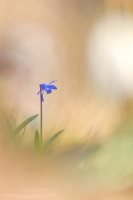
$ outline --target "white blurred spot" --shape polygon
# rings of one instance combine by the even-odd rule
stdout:
[[[122,100],[133,97],[133,16],[129,14],[112,13],[108,13],[97,21],[94,25],[91,31],[87,45],[87,55],[89,72],[91,78],[98,90],[108,96],[112,99],[117,100]]]

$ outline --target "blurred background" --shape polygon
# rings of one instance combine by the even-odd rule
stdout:
[[[4,103],[6,103],[8,108],[7,112],[9,112],[9,106],[12,111],[11,115],[17,111],[17,117],[18,123],[23,119],[39,112],[39,97],[36,95],[39,89],[39,83],[50,83],[54,78],[58,80],[57,84],[58,90],[51,95],[45,95],[44,112],[44,129],[51,130],[51,124],[57,129],[67,128],[71,134],[77,134],[81,137],[87,134],[91,130],[94,132],[98,131],[100,137],[107,133],[114,124],[112,120],[116,114],[115,105],[104,98],[104,95],[97,95],[101,89],[100,87],[94,88],[93,80],[91,81],[92,74],[89,68],[94,68],[95,72],[99,74],[99,72],[91,61],[90,54],[91,49],[94,56],[94,62],[98,57],[99,53],[93,51],[98,44],[99,52],[103,43],[103,38],[99,39],[97,44],[89,44],[89,40],[92,41],[90,33],[94,29],[93,25],[97,26],[102,20],[107,18],[106,14],[112,8],[114,11],[114,6],[122,5],[122,8],[126,9],[124,2],[116,2],[96,1],[30,1],[11,1],[0,1],[1,14],[0,21],[1,19],[0,56],[0,74],[5,86],[4,92],[7,92],[8,98],[5,98]],[[102,61],[99,64],[99,70],[104,68]],[[102,58],[106,57],[105,52],[103,51]],[[40,122],[38,121],[35,126]]]
[[[11,0],[0,0],[0,84],[1,130],[3,134],[4,116],[8,116],[15,126],[19,124],[27,118],[40,112],[39,97],[37,93],[39,90],[39,84],[44,83],[48,84],[53,80],[58,80],[55,85],[57,86],[58,90],[49,95],[45,94],[45,101],[43,104],[43,135],[53,134],[61,129],[65,130],[62,137],[62,141],[68,143],[75,140],[91,142],[95,140],[102,142],[106,140],[118,126],[122,125],[128,121],[132,124],[133,108],[133,0],[127,0],[48,0],[50,1],[42,0]],[[128,199],[132,198],[131,189],[127,191],[112,193],[101,195],[100,199]],[[1,160],[4,168],[10,171],[7,166],[12,160],[12,155],[7,155],[11,158],[7,162],[3,153],[3,144],[1,150]],[[29,130],[39,129],[39,117],[29,126]],[[108,170],[105,166],[104,161],[105,156],[100,157],[107,175],[102,175],[108,177]],[[126,150],[132,137],[129,133],[128,139],[124,147]],[[119,138],[114,144],[109,148],[117,148],[119,142]],[[27,140],[31,141],[33,136],[31,131],[27,136]],[[125,179],[132,174],[131,168],[124,177]],[[91,170],[100,164],[97,159],[94,165]],[[25,166],[29,166],[29,171],[31,171],[31,165],[27,161]],[[13,179],[7,176],[5,184]],[[95,175],[91,180],[95,186]],[[127,186],[132,185],[132,181],[128,181]],[[125,140],[125,135],[120,137],[122,141]],[[62,194],[60,187],[56,190]],[[109,176],[103,185],[110,180]],[[106,147],[104,147],[101,153],[106,151]],[[64,196],[56,198],[64,200]],[[90,198],[97,199],[93,194]],[[86,191],[84,199],[88,198]],[[31,176],[36,172],[34,168]],[[121,183],[120,179],[115,186]],[[118,173],[119,166],[114,177]],[[51,188],[51,180],[48,186]],[[129,131],[133,132],[131,126]],[[111,160],[114,156],[111,153]],[[101,181],[100,177],[96,182]],[[130,154],[130,149],[126,154]],[[37,179],[39,183],[40,175]],[[62,180],[58,185],[62,185]],[[23,165],[23,161],[19,162]],[[87,176],[91,177],[91,173]]]

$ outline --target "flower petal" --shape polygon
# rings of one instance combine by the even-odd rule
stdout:
[[[40,91],[36,94],[39,95]]]
[[[57,82],[57,80],[54,80],[47,85],[49,85],[54,82]]]
[[[42,83],[44,84],[40,84],[41,87],[39,88],[42,90],[38,91],[37,95],[39,95],[40,93],[41,97],[41,101],[44,102],[44,92],[45,90],[47,94],[48,94],[52,93],[52,89],[55,90],[58,88],[54,85],[51,85],[51,83],[55,82],[58,80],[54,80],[48,84]]]
[[[57,87],[53,85],[51,85],[46,86],[50,89],[55,89],[56,91]]]
[[[46,90],[47,86],[47,84],[41,84],[41,86],[42,90]]]
[[[52,90],[50,89],[46,91],[48,93],[46,94],[52,93]]]

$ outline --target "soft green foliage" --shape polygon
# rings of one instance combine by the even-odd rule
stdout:
[[[68,141],[63,146],[61,141],[60,143],[61,147],[59,152],[58,150],[59,143],[59,139],[64,130],[61,130],[47,139],[43,140],[43,144],[41,147],[40,135],[37,129],[34,136],[33,145],[30,145],[32,142],[26,147],[30,148],[34,146],[34,151],[36,155],[44,159],[48,156],[50,158],[52,154],[56,155],[55,159],[57,163],[60,163],[60,166],[66,170],[65,172],[71,176],[77,177],[79,176],[84,185],[84,189],[89,190],[97,188],[105,188],[107,187],[118,188],[132,185],[133,181],[133,135],[133,125],[132,121],[124,124],[116,129],[112,135],[105,140],[101,142],[91,139],[93,140],[89,142],[84,140],[79,142],[78,139],[74,141]],[[22,136],[19,134],[22,129],[25,130],[26,125],[27,125],[39,115],[35,115],[27,119],[14,130],[13,129],[9,119],[6,116],[6,121],[7,127],[15,147],[23,144],[18,142],[18,136]],[[90,182],[89,188],[87,187]]]
[[[9,132],[12,133],[13,131],[13,129],[10,122],[8,118],[6,116],[6,122]]]
[[[16,144],[21,142],[17,142],[16,137],[16,136],[20,131],[24,129],[22,139],[22,141],[24,136],[25,130],[27,125],[35,119],[38,115],[39,114],[32,116],[31,117],[27,119],[23,122],[16,128],[13,130],[13,128],[8,118],[6,116],[6,122],[9,134],[9,137],[13,142],[15,146],[17,146],[20,144]]]
[[[124,124],[115,131],[111,136],[106,139],[106,141],[102,142],[97,150],[92,153],[94,154],[87,154],[83,156],[81,160],[79,160],[79,173],[83,173],[81,179],[88,183],[90,182],[91,184],[88,189],[92,190],[92,189],[97,187],[100,189],[110,188],[115,189],[119,188],[118,189],[131,186],[133,182],[133,126],[132,122]]]
[[[13,142],[15,147],[16,145],[17,147],[17,143],[16,138],[13,133],[13,128],[8,118],[6,116],[6,122],[8,130],[8,138],[10,141],[10,138]]]
[[[48,139],[48,141],[46,141],[43,147],[43,151],[46,151],[51,144],[52,146],[52,144],[60,135],[64,130],[62,130],[58,132]]]
[[[13,131],[13,135],[16,135],[25,127],[38,116],[38,115],[39,114],[35,115],[27,119],[22,123],[14,130]]]

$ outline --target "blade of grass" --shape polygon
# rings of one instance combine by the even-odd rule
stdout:
[[[44,152],[55,140],[64,130],[62,130],[58,132],[49,139],[44,145],[42,149],[43,149]]]
[[[15,146],[17,146],[17,142],[15,136],[13,134],[13,128],[8,118],[6,116],[5,119],[6,117],[6,122],[8,129],[9,133],[9,137],[13,142]]]
[[[9,132],[12,133],[13,131],[13,129],[9,120],[6,116],[5,119],[6,117],[6,122]]]
[[[40,145],[39,134],[38,130],[36,130],[34,140],[34,151],[37,153],[41,152],[40,151]]]
[[[35,115],[27,119],[22,123],[13,131],[13,135],[15,136],[16,135],[26,126],[38,116],[38,115],[39,114]]]
[[[26,126],[25,125],[23,132],[21,140],[21,145],[23,143],[24,135],[26,130]]]

